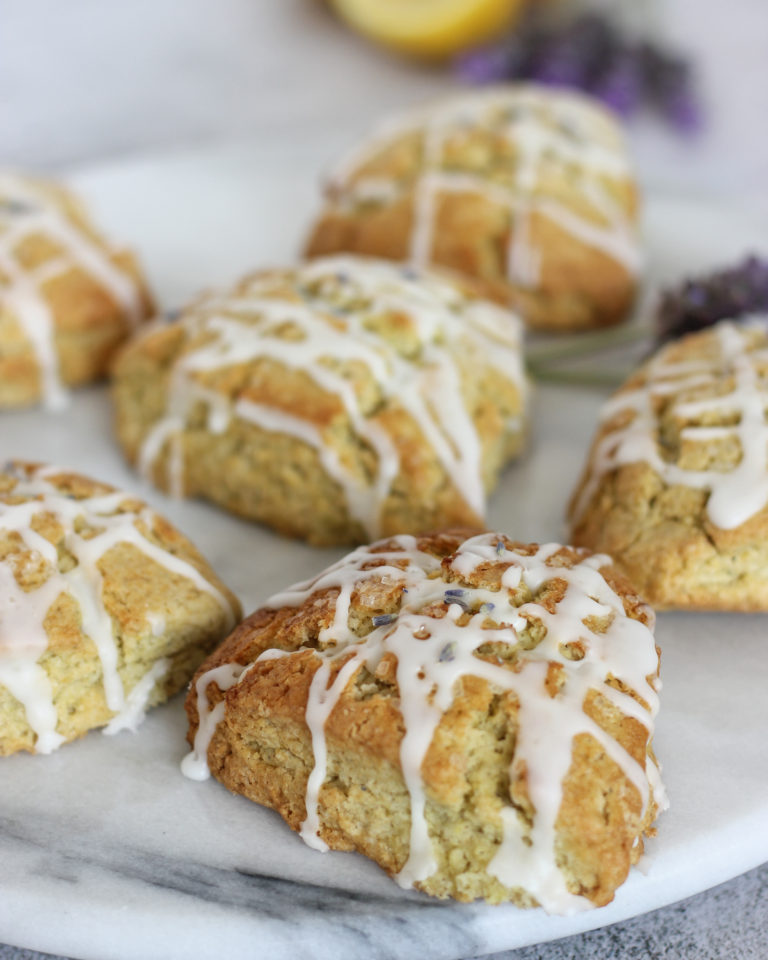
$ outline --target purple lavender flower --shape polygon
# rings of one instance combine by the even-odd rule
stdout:
[[[595,12],[584,14],[567,24],[543,29],[526,24],[512,36],[498,44],[466,52],[455,61],[455,69],[460,78],[471,84],[485,84],[507,79],[527,79],[553,86],[571,87],[587,91],[624,117],[630,116],[642,103],[648,103],[679,131],[685,133],[695,132],[702,124],[702,111],[696,95],[694,71],[685,59],[647,40],[637,44],[625,39],[610,18]]]
[[[481,85],[524,76],[527,58],[522,38],[514,38],[504,43],[466,51],[455,60],[455,69],[459,78],[472,85]]]
[[[768,259],[752,255],[736,266],[687,279],[678,287],[667,290],[661,296],[656,315],[657,346],[692,332],[706,328],[723,319],[740,319],[752,314],[768,312]]]
[[[455,660],[457,646],[456,641],[450,641],[444,645],[440,652],[439,657],[439,662],[449,662]]]
[[[595,74],[599,72],[615,40],[615,33],[608,21],[596,14],[586,14],[561,31],[551,33],[542,44],[534,63],[531,78],[547,84],[559,86],[570,86],[586,90]]]
[[[673,125],[682,133],[696,133],[702,127],[702,112],[700,104],[690,88],[679,90],[668,98],[664,112]]]
[[[371,621],[373,626],[376,627],[388,625],[394,622],[397,618],[396,614],[388,613],[390,614],[383,614],[374,616]]]
[[[701,126],[701,111],[694,92],[693,81],[693,72],[690,64],[681,57],[669,53],[647,42],[641,45],[640,56],[645,88],[649,99],[664,116],[681,132],[693,132]]]
[[[643,98],[643,75],[638,49],[630,45],[619,45],[613,52],[602,70],[591,84],[590,92],[603,103],[624,117],[630,117],[639,106]]]

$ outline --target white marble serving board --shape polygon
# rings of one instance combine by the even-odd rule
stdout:
[[[626,918],[695,893],[768,859],[768,696],[768,616],[665,614],[658,619],[664,687],[656,742],[672,804],[647,852],[644,874],[636,869],[610,906],[566,919],[509,907],[445,904],[399,890],[376,866],[356,855],[312,852],[272,813],[230,794],[215,782],[193,783],[179,775],[185,730],[181,698],[153,712],[137,734],[91,735],[51,756],[16,756],[1,761],[0,772],[0,941],[93,960],[202,960],[211,956],[285,958],[448,960],[544,941]],[[227,281],[250,267],[293,259],[314,200],[314,173],[322,156],[283,154],[272,145],[254,143],[190,156],[167,157],[82,172],[74,178],[115,236],[127,238],[141,252],[163,307],[168,309],[206,285]],[[312,573],[340,554],[290,542],[199,502],[173,502],[144,484],[125,467],[110,435],[110,402],[105,389],[80,391],[63,417],[32,411],[4,415],[0,421],[0,455],[38,458],[72,466],[135,490],[189,533],[250,611],[270,593]],[[534,398],[532,447],[526,459],[509,469],[491,503],[490,523],[520,539],[547,540],[563,537],[563,507],[581,463],[602,396],[595,392],[542,386]],[[748,211],[650,197],[647,220],[650,277],[654,284],[768,246],[768,232]]]

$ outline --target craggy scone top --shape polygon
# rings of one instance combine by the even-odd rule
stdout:
[[[626,307],[641,260],[636,224],[637,195],[620,128],[612,116],[597,103],[580,94],[527,84],[469,92],[386,120],[333,170],[326,187],[326,206],[308,242],[310,256],[346,249],[410,262],[420,266],[435,262],[474,277],[491,296],[508,301],[511,288],[517,291],[516,301],[525,308],[534,306],[526,292],[564,298],[558,309],[568,310],[568,319],[526,309],[526,320],[540,326],[590,325],[579,313],[574,299],[588,299],[604,323],[619,318],[621,306]]]
[[[291,716],[310,729],[314,764],[306,784],[303,823],[300,802],[282,813],[309,844],[322,849],[336,838],[324,825],[320,810],[331,802],[324,786],[329,744],[343,744],[354,758],[363,749],[400,769],[409,797],[410,838],[398,863],[386,853],[379,860],[402,884],[442,896],[537,903],[556,913],[608,902],[642,848],[642,836],[666,801],[650,746],[658,699],[658,655],[653,636],[653,614],[605,557],[568,547],[516,543],[499,534],[449,531],[424,537],[399,536],[358,549],[311,580],[270,598],[265,607],[249,617],[201,667],[188,699],[195,748],[184,763],[187,775],[203,779],[208,758],[217,777],[230,762],[230,749],[216,741],[237,728],[236,714],[273,715],[280,730]],[[436,820],[427,818],[432,802],[457,809],[469,803],[468,817],[479,817],[473,839],[494,836],[463,876],[450,876],[452,858],[438,848]],[[481,741],[471,740],[475,714],[505,719],[488,755],[473,756]],[[470,849],[466,835],[458,849]]]
[[[343,543],[410,528],[417,521],[399,512],[404,506],[425,516],[445,499],[453,511],[431,517],[433,527],[447,520],[482,523],[486,494],[504,463],[521,445],[526,411],[526,385],[522,366],[519,319],[512,313],[479,299],[442,277],[366,258],[342,256],[320,259],[295,268],[270,270],[248,277],[227,294],[208,295],[185,310],[179,320],[136,341],[117,362],[115,381],[119,434],[129,456],[150,477],[176,494],[202,493],[239,512],[315,542],[335,542],[318,524],[330,508],[347,517]],[[265,510],[264,478],[283,464],[286,477],[274,477],[272,495],[301,488],[302,506],[317,499],[313,512],[303,519],[289,508]],[[215,443],[237,431],[238,439],[221,447],[233,468],[222,470]],[[243,466],[248,453],[265,457],[264,465]],[[320,494],[317,475],[331,480]],[[220,464],[209,477],[206,471],[212,460]],[[309,453],[315,465],[299,459]],[[253,487],[252,504],[244,502]],[[232,486],[231,502],[223,495]]]
[[[768,609],[764,570],[768,557],[765,545],[768,527],[768,321],[758,317],[739,325],[725,320],[708,330],[688,336],[662,349],[633,375],[602,410],[601,421],[579,486],[570,503],[573,541],[611,554],[647,599],[658,606],[739,609]]]
[[[49,408],[60,408],[66,401],[65,384],[77,384],[103,375],[114,347],[146,316],[151,306],[148,293],[131,254],[115,249],[95,230],[75,194],[53,182],[0,171],[0,406],[20,406],[40,400]]]
[[[187,539],[140,501],[124,492],[61,468],[15,462],[0,470],[0,755],[22,749],[46,754],[91,726],[108,724],[109,733],[138,724],[155,687],[175,670],[174,658],[183,655],[182,643],[201,647],[200,654],[235,624],[240,610],[237,602]],[[197,616],[198,622],[185,634],[184,625]],[[167,636],[166,657],[156,656]],[[124,679],[130,677],[132,690],[125,690]]]

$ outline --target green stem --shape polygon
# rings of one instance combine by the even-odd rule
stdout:
[[[540,367],[529,362],[527,366],[529,374],[535,381],[557,384],[590,387],[608,387],[615,388],[619,386],[626,380],[630,373],[630,369],[608,371],[586,370],[551,369],[546,367]]]
[[[648,325],[634,325],[589,332],[551,342],[529,344],[526,349],[528,359],[533,364],[548,363],[583,356],[587,354],[642,341],[653,336],[653,329]]]

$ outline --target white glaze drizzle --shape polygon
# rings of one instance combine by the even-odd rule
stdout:
[[[48,646],[48,638],[43,625],[45,615],[60,593],[58,583],[50,580],[41,586],[32,600],[33,607],[30,612],[30,596],[19,587],[10,564],[0,562],[0,681],[23,706],[29,725],[37,735],[36,752],[49,754],[64,741],[64,737],[56,732],[57,718],[51,683],[47,674],[37,661],[45,652]]]
[[[6,279],[0,278],[0,302],[14,317],[32,346],[40,369],[43,403],[49,410],[61,409],[67,403],[67,393],[60,381],[58,359],[55,346],[54,316],[42,290],[46,282],[75,268],[91,275],[108,293],[124,314],[132,328],[139,324],[143,311],[141,293],[136,281],[109,258],[110,250],[101,246],[70,220],[62,208],[33,180],[7,173],[0,173],[0,272]],[[63,252],[28,271],[18,262],[15,251],[23,239],[38,234],[55,243]]]
[[[28,591],[19,586],[15,573],[20,555],[15,552],[0,564],[0,681],[24,707],[27,720],[36,736],[35,752],[48,754],[64,740],[56,730],[57,719],[52,686],[39,661],[49,646],[45,620],[58,597],[69,595],[79,606],[82,632],[95,644],[102,667],[106,705],[116,714],[105,732],[132,729],[141,721],[151,691],[168,669],[167,661],[157,661],[126,697],[119,673],[119,652],[114,633],[112,619],[104,604],[100,561],[115,545],[129,543],[169,571],[192,581],[196,588],[212,595],[228,613],[230,627],[236,619],[228,599],[192,565],[152,543],[136,525],[141,521],[151,530],[155,524],[154,514],[145,506],[138,512],[128,509],[129,494],[119,491],[78,499],[61,491],[54,480],[65,471],[56,468],[7,468],[18,481],[6,498],[25,498],[14,504],[0,498],[0,533],[17,535],[24,551],[32,551],[26,562],[41,566],[47,576],[40,585]],[[78,561],[69,571],[60,571],[56,547],[32,528],[35,518],[50,517],[62,528],[64,548]],[[163,616],[158,611],[147,611],[147,624],[154,636]]]
[[[642,258],[635,224],[619,206],[602,178],[621,181],[631,178],[616,126],[587,97],[526,85],[505,89],[492,89],[458,97],[433,107],[415,111],[389,120],[342,161],[332,175],[329,190],[330,203],[346,210],[371,199],[387,205],[398,201],[406,190],[414,190],[414,210],[410,249],[411,260],[420,267],[431,263],[439,197],[447,193],[476,194],[509,211],[511,222],[507,261],[507,277],[520,287],[535,288],[539,282],[542,251],[530,240],[531,218],[537,214],[555,223],[561,230],[618,262],[632,276],[641,270]],[[492,131],[516,150],[516,159],[505,172],[514,176],[507,184],[466,170],[445,168],[445,150],[451,138],[474,128]],[[409,133],[421,135],[423,155],[414,186],[411,180],[390,180],[388,189],[382,174],[362,175],[359,170],[379,152]],[[582,215],[555,197],[536,192],[543,166],[554,164],[567,170],[570,177],[577,178],[580,197],[587,202],[599,219]]]
[[[589,505],[603,477],[625,465],[646,462],[668,486],[680,485],[709,492],[705,511],[713,525],[726,530],[738,527],[768,505],[768,385],[756,368],[756,363],[767,363],[768,319],[745,324],[743,328],[726,321],[716,325],[711,335],[716,338],[717,350],[713,357],[689,362],[668,362],[669,347],[648,363],[644,383],[635,389],[620,391],[602,408],[601,421],[606,422],[622,413],[631,415],[624,425],[609,429],[596,445],[589,460],[587,477],[573,510],[573,521],[577,522]],[[666,415],[684,421],[707,415],[723,418],[735,417],[736,423],[717,425],[689,423],[681,428],[681,438],[691,444],[732,437],[738,441],[741,457],[732,469],[725,471],[687,469],[663,458],[660,447],[657,400],[668,397]],[[694,400],[689,397],[690,391],[724,383],[728,377],[733,379],[733,389],[726,393]]]
[[[217,726],[223,717],[226,702],[222,700],[211,710],[207,695],[208,686],[215,682],[221,691],[225,691],[234,685],[245,672],[245,668],[238,664],[225,664],[201,674],[195,684],[199,720],[193,750],[183,758],[181,765],[182,773],[190,779],[202,781],[211,777],[207,762],[207,754],[209,745]]]
[[[463,542],[449,567],[464,584],[480,564],[504,564],[500,590],[462,586],[440,578],[440,560],[419,550],[415,537],[393,537],[386,549],[359,548],[315,578],[270,598],[267,608],[295,607],[324,590],[338,590],[333,620],[317,637],[325,647],[313,652],[321,660],[310,687],[305,717],[313,739],[314,765],[306,791],[306,816],[300,835],[317,850],[326,848],[318,835],[320,791],[326,776],[325,726],[344,689],[364,665],[372,674],[385,654],[395,654],[399,705],[406,731],[400,747],[401,768],[411,800],[410,856],[396,879],[405,888],[428,878],[437,868],[429,834],[422,766],[439,722],[452,703],[462,676],[484,677],[493,689],[512,694],[519,705],[513,773],[525,766],[529,798],[536,812],[529,831],[511,806],[502,810],[503,842],[487,869],[508,887],[525,889],[548,911],[561,913],[589,908],[591,902],[569,891],[555,859],[555,826],[562,799],[562,785],[571,763],[574,736],[588,733],[616,763],[638,791],[644,812],[652,797],[659,810],[668,806],[658,770],[650,756],[642,767],[583,710],[586,695],[593,690],[648,729],[649,743],[658,706],[657,656],[651,627],[625,616],[622,602],[599,572],[610,558],[590,555],[572,568],[547,564],[560,545],[543,545],[531,556],[509,549],[498,534],[486,533]],[[362,581],[384,579],[403,586],[401,609],[360,639],[348,626],[351,597]],[[226,664],[204,674],[197,681],[199,724],[194,753],[195,764],[205,758],[216,724],[226,713],[225,699],[211,711],[205,691],[212,680],[229,688],[253,665]],[[515,645],[529,618],[541,621],[547,632],[535,648],[519,651],[516,671],[474,656],[479,645],[495,641]],[[552,614],[535,602],[516,605],[511,594],[523,583],[534,593],[548,580],[565,580],[568,588]],[[565,683],[553,698],[544,686],[551,663],[564,670]],[[565,645],[579,640],[585,656],[576,662],[565,657]],[[585,621],[592,617],[611,619],[604,633],[593,631]],[[425,608],[442,601],[447,607],[443,619],[422,613]],[[625,683],[643,702],[607,683],[609,677]],[[255,661],[287,655],[284,651],[267,650]],[[458,624],[466,610],[472,615],[467,624]],[[333,666],[339,668],[329,688]]]
[[[166,658],[161,658],[152,665],[130,691],[125,699],[124,707],[103,729],[104,735],[113,735],[124,730],[135,732],[145,717],[147,708],[151,694],[156,685],[167,673],[170,666],[170,660]]]
[[[457,354],[474,355],[480,363],[496,368],[517,385],[524,408],[525,383],[520,346],[520,323],[514,315],[489,303],[467,300],[454,288],[428,275],[413,277],[413,271],[384,262],[341,256],[314,261],[297,269],[292,278],[298,290],[304,292],[304,303],[287,299],[269,275],[253,278],[245,291],[200,302],[181,320],[190,339],[205,331],[203,343],[180,354],[170,373],[166,413],[147,432],[139,453],[139,469],[150,478],[163,451],[169,451],[169,490],[179,497],[184,493],[184,430],[192,407],[200,402],[207,408],[207,428],[212,434],[224,431],[232,416],[299,440],[317,451],[322,467],[340,486],[350,514],[372,538],[379,534],[379,512],[400,469],[399,456],[387,431],[363,410],[353,384],[338,367],[339,362],[363,364],[375,381],[384,402],[404,409],[414,419],[466,503],[481,517],[485,510],[480,444],[476,428],[461,394]],[[318,387],[339,399],[354,432],[376,453],[376,474],[370,479],[349,470],[309,411],[305,417],[270,404],[249,400],[247,394],[230,397],[200,383],[200,374],[267,358],[308,376]],[[418,340],[419,358],[403,357],[365,323],[388,311],[407,315]],[[287,323],[298,335],[287,339],[279,333]],[[349,310],[333,301],[335,294],[355,305]],[[357,305],[360,297],[368,303],[363,309]]]

